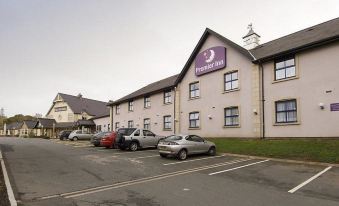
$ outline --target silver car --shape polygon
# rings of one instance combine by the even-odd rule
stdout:
[[[195,154],[204,154],[215,155],[216,153],[216,147],[214,143],[209,141],[204,140],[204,139],[199,136],[195,135],[173,135],[167,137],[159,142],[158,146],[159,152],[161,157],[174,156],[181,160],[185,160],[186,159],[188,155]]]
[[[72,131],[68,138],[68,139],[72,141],[75,140],[75,141],[78,140],[90,140],[94,135],[86,131],[79,130],[76,130]]]

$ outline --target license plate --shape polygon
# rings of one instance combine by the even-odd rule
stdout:
[[[166,146],[159,146],[159,149],[166,150]]]

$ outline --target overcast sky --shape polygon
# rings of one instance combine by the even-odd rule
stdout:
[[[84,97],[105,101],[117,99],[154,81],[179,73],[206,27],[210,28],[242,46],[242,38],[247,32],[247,25],[252,22],[255,32],[261,35],[261,44],[299,30],[337,17],[339,13],[339,0],[332,0],[286,0],[282,1],[244,0],[170,0],[166,1],[156,0],[23,0],[0,0],[0,107],[5,108],[5,114],[9,116],[19,113],[33,115],[38,112],[45,115],[52,103],[53,99],[58,92],[76,95],[81,92]]]

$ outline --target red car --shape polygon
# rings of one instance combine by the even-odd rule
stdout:
[[[117,134],[116,132],[111,132],[110,134],[103,137],[100,142],[100,146],[102,146],[108,148],[115,148],[116,142],[115,143]]]

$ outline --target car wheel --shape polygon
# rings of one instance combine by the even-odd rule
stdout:
[[[160,152],[160,156],[163,158],[166,158],[168,156],[165,154],[161,154]]]
[[[129,147],[130,150],[132,151],[136,151],[138,149],[138,145],[137,142],[131,142],[130,146]]]
[[[78,140],[78,137],[73,137],[73,140],[76,141]]]
[[[177,156],[178,159],[181,160],[185,160],[187,157],[187,151],[185,149],[181,149],[183,150],[180,150]]]
[[[208,155],[213,156],[217,155],[216,154],[216,148],[212,146],[213,147],[210,147],[208,151]]]

